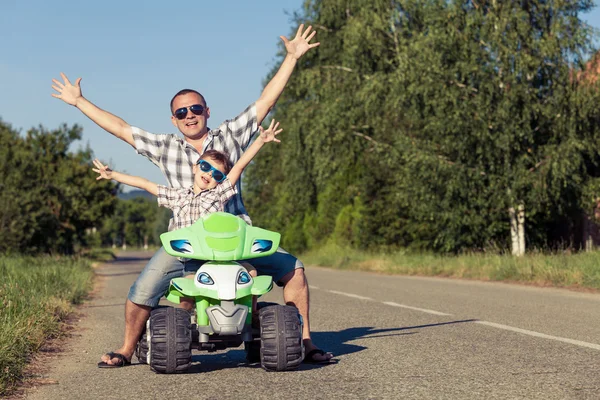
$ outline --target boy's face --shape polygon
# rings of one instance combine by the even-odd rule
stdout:
[[[200,190],[204,190],[211,189],[217,186],[219,182],[216,181],[213,176],[214,171],[212,169],[207,171],[201,170],[198,163],[193,166],[194,178],[194,183]],[[220,171],[224,174],[225,166],[220,162],[209,157],[199,159],[205,161],[211,165],[214,168]]]
[[[202,98],[195,93],[186,93],[186,94],[178,96],[173,100],[172,112],[175,113],[176,110],[185,108],[187,112],[186,114],[181,113],[181,120],[176,115],[172,115],[172,122],[186,138],[197,139],[205,132],[207,125],[207,120],[210,115],[210,111]],[[194,105],[201,105],[203,109],[202,113],[198,115],[188,108]]]

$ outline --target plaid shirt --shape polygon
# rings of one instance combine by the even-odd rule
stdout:
[[[200,153],[182,138],[174,134],[153,134],[136,127],[131,127],[137,153],[146,157],[161,169],[165,176],[170,187],[175,188],[188,188],[193,186],[193,167],[200,157]],[[212,149],[227,153],[232,164],[236,163],[249,144],[253,133],[258,130],[255,104],[253,103],[234,119],[224,121],[217,129],[209,130],[203,145],[202,152]],[[225,206],[225,211],[243,218],[246,222],[252,223],[244,206],[241,194],[241,179],[236,183],[237,193]]]
[[[189,226],[196,222],[199,218],[211,213],[219,211],[224,211],[224,206],[237,192],[236,187],[232,186],[229,180],[225,180],[212,189],[202,191],[196,195],[192,188],[182,188],[176,189],[161,185],[158,185],[158,193],[157,197],[159,206],[163,206],[173,210],[173,217],[169,225],[169,231]]]

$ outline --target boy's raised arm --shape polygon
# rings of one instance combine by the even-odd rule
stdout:
[[[256,102],[257,124],[260,125],[268,113],[274,106],[285,87],[293,71],[298,60],[309,50],[320,45],[319,42],[311,44],[309,43],[315,35],[316,31],[311,32],[312,26],[310,26],[304,30],[304,25],[301,23],[294,39],[290,41],[285,36],[280,36],[287,50],[287,54],[278,71],[266,86],[263,91],[260,97]]]
[[[275,137],[283,130],[278,128],[280,123],[272,120],[268,129],[266,131],[259,125],[260,134],[242,155],[227,175],[227,177],[233,187],[239,179],[243,171],[262,147],[265,143],[273,141],[278,143],[281,141]]]
[[[97,159],[92,162],[96,168],[92,170],[100,175],[95,179],[97,180],[104,179],[111,180],[111,179],[124,184],[142,189],[156,196],[158,195],[158,185],[144,178],[121,173],[111,170],[108,166],[104,165]]]
[[[78,78],[73,86],[64,73],[60,73],[63,82],[52,78],[53,83],[52,88],[58,93],[52,93],[53,97],[63,100],[66,103],[76,107],[95,123],[105,130],[122,140],[128,143],[135,148],[135,144],[133,138],[131,126],[122,119],[98,107],[82,96],[80,84],[82,78]]]

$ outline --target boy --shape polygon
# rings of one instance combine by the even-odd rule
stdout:
[[[119,182],[145,190],[157,197],[159,206],[164,206],[173,210],[173,218],[169,227],[169,231],[189,226],[201,217],[217,211],[224,211],[224,207],[228,200],[237,193],[236,184],[243,171],[266,142],[281,142],[275,137],[283,130],[278,128],[280,123],[272,120],[267,130],[259,126],[260,134],[247,150],[242,155],[236,164],[231,168],[228,155],[216,150],[209,150],[203,153],[197,163],[193,168],[194,176],[193,186],[189,188],[172,188],[154,183],[144,178],[117,172],[104,165],[97,158],[93,163],[97,167],[92,170],[100,175],[95,179],[113,179]]]

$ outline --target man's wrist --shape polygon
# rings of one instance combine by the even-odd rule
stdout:
[[[298,58],[295,57],[293,53],[287,53],[285,58],[284,61],[285,62],[292,62],[294,63],[298,61]]]
[[[75,104],[73,105],[77,108],[81,108],[80,107],[85,100],[86,99],[82,96],[80,96],[75,99]]]

